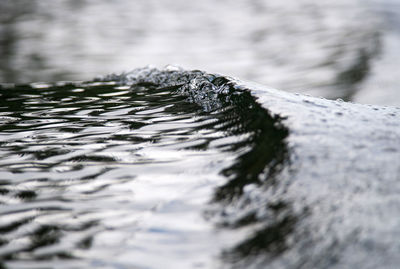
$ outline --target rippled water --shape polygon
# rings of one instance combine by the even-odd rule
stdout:
[[[119,75],[111,75],[86,82],[37,83],[22,85],[2,84],[0,92],[0,268],[166,268],[274,268],[278,269],[299,268],[397,268],[400,261],[398,235],[400,155],[399,108],[371,106],[322,99],[280,91],[222,76],[168,67],[162,70],[145,68]]]
[[[250,186],[279,184],[275,177],[287,164],[287,151],[285,141],[288,131],[280,123],[280,118],[271,115],[257,104],[249,93],[234,88],[227,79],[197,72],[179,73],[165,70],[152,81],[140,81],[140,75],[128,81],[126,76],[111,76],[96,82],[37,84],[4,87],[0,89],[0,258],[0,267],[13,268],[165,268],[166,263],[172,268],[211,268],[225,261],[229,263],[260,251],[276,255],[285,249],[285,241],[295,222],[295,216],[274,217],[258,229],[260,234],[275,234],[260,241],[258,237],[244,236],[249,233],[236,228],[259,222],[253,211],[240,215],[231,210],[246,207],[246,199],[241,198]],[[289,206],[286,202],[275,201],[267,211],[277,214]],[[144,70],[146,77],[155,70]]]

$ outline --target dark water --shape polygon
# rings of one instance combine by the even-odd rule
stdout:
[[[4,86],[0,90],[0,259],[0,268],[166,268],[165,263],[170,268],[218,268],[224,264],[229,267],[241,261],[262,257],[266,262],[278,256],[288,248],[287,238],[291,235],[298,218],[291,210],[290,202],[279,199],[273,202],[250,203],[251,198],[246,194],[249,189],[281,188],[280,173],[289,166],[289,152],[285,140],[289,131],[280,123],[281,119],[261,107],[248,92],[234,87],[226,78],[195,72],[158,71],[146,69],[132,75],[110,76],[94,82],[85,82]],[[263,217],[259,213],[260,209],[267,213]]]

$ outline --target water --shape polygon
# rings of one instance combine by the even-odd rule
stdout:
[[[199,69],[257,82],[282,90],[305,93],[333,99],[339,98],[357,102],[386,105],[398,105],[400,101],[398,92],[399,84],[395,79],[398,62],[396,47],[399,41],[398,28],[398,5],[396,1],[351,0],[329,1],[294,0],[274,1],[263,0],[207,1],[188,3],[182,0],[141,0],[131,1],[77,0],[73,1],[59,0],[10,0],[0,2],[0,82],[27,83],[40,81],[89,80],[96,76],[116,72],[130,71],[135,68],[150,65],[161,67],[172,64],[191,69]]]
[[[172,268],[352,268],[397,268],[400,261],[398,249],[400,203],[399,199],[400,135],[399,108],[350,104],[343,101],[399,105],[397,72],[398,16],[396,1],[278,1],[199,1],[188,4],[184,1],[29,1],[19,0],[0,3],[0,209],[0,268],[165,268],[166,263]],[[276,91],[222,76],[170,67],[163,71],[147,68],[120,75],[112,75],[93,80],[94,75],[122,71],[149,64],[163,66],[170,63],[226,74],[271,85],[280,89],[339,99],[335,102]],[[88,82],[62,82],[78,79]]]
[[[222,76],[170,67],[162,70],[143,68],[126,74],[105,76],[89,82],[60,82],[53,84],[2,85],[0,110],[0,265],[4,268],[164,268],[166,264],[174,268],[351,268],[362,265],[366,268],[396,268],[400,261],[398,253],[399,216],[400,135],[399,108],[362,105],[292,94]]]
[[[400,44],[400,3],[395,0],[389,0],[385,1],[371,1],[375,10],[383,18],[382,25],[383,25],[382,30],[383,34],[381,38],[382,53],[372,61],[370,72],[360,86],[361,90],[354,96],[354,100],[363,103],[370,103],[386,105],[398,106],[399,102],[397,100],[399,86],[398,86],[395,78],[400,60],[397,51]]]
[[[257,222],[255,216],[234,215],[234,219],[217,225],[218,214],[223,214],[219,205],[227,206],[239,200],[244,194],[246,186],[265,184],[276,185],[275,176],[285,165],[288,155],[284,140],[288,133],[277,116],[272,116],[258,105],[248,93],[237,90],[230,96],[234,90],[225,77],[203,76],[201,72],[184,73],[172,71],[151,75],[154,70],[144,70],[147,82],[141,82],[136,73],[134,82],[123,82],[120,77],[112,76],[113,81],[22,85],[1,89],[0,166],[1,185],[0,190],[0,256],[5,268],[162,268],[166,263],[175,268],[211,268],[224,261],[228,248],[232,248],[233,257],[247,256],[258,247],[276,255],[284,249],[284,241],[292,222],[282,227],[274,227],[265,229],[285,229],[279,237],[269,239],[265,242],[251,243],[251,238],[241,241],[247,233],[216,227],[238,227]],[[276,202],[274,213],[287,207],[286,202]],[[154,81],[148,81],[153,76]]]

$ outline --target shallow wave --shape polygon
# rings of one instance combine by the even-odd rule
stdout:
[[[244,255],[240,249],[250,249],[241,240],[247,233],[233,237],[236,228],[259,222],[255,215],[262,203],[249,211],[241,201],[249,186],[276,185],[275,176],[285,167],[288,154],[285,141],[289,131],[280,123],[281,117],[271,115],[256,102],[249,92],[238,88],[226,78],[201,72],[169,69],[161,70],[145,68],[121,75],[111,75],[92,82],[3,86],[1,90],[1,158],[0,165],[1,187],[1,241],[0,254],[6,268],[60,268],[72,266],[88,268],[146,267],[159,268],[166,263],[187,268],[215,266],[223,261],[230,248],[239,255]],[[214,222],[210,219],[223,214],[228,205],[244,210],[239,216],[229,212],[229,217]],[[282,251],[279,246],[283,244],[284,238],[267,242],[273,252]],[[219,224],[230,229],[216,228]],[[287,207],[282,202],[279,207]]]
[[[398,191],[400,130],[399,109],[368,106],[320,99],[282,92],[219,75],[168,67],[164,69],[142,68],[123,74],[105,76],[89,82],[62,82],[53,84],[3,85],[0,90],[0,203],[0,256],[5,268],[164,268],[166,264],[174,268],[322,268],[338,268],[360,266],[367,268],[396,268],[400,258],[396,253],[399,245],[394,236],[399,233],[397,217],[399,209]]]

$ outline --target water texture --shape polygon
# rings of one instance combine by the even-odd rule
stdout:
[[[338,0],[334,2],[327,0],[294,0],[272,1],[268,0],[202,1],[190,2],[183,0],[117,0],[112,2],[104,0],[4,0],[0,2],[0,82],[25,83],[40,81],[89,80],[97,75],[127,71],[133,68],[151,65],[162,67],[168,64],[178,65],[190,69],[200,69],[258,82],[282,90],[305,93],[334,99],[338,98],[365,103],[389,105],[399,104],[398,84],[396,80],[398,65],[397,47],[400,39],[398,34],[399,4],[392,0]]]
[[[162,268],[166,263],[175,268],[208,268],[224,261],[226,255],[236,258],[264,250],[276,255],[285,249],[285,241],[294,223],[293,217],[274,218],[270,224],[259,229],[259,233],[279,232],[279,236],[253,243],[254,239],[236,235],[230,229],[258,222],[254,211],[225,223],[210,220],[223,213],[218,205],[227,206],[241,200],[247,186],[275,185],[280,183],[274,178],[286,165],[288,154],[285,142],[288,132],[277,116],[272,116],[257,104],[248,92],[235,90],[226,78],[196,72],[161,71],[145,69],[131,75],[110,76],[94,82],[20,85],[1,89],[0,166],[0,256],[4,268]],[[290,206],[284,202],[277,202],[270,205],[275,215]],[[231,228],[219,232],[218,226]],[[238,208],[246,206],[234,204]]]
[[[380,268],[395,269],[400,262],[399,250],[400,178],[400,108],[372,106],[322,99],[279,91],[231,78],[198,71],[187,71],[173,67],[162,69],[143,68],[127,73],[102,77],[86,82],[35,83],[23,85],[3,84],[0,90],[0,268],[165,268],[166,263],[170,268]]]

